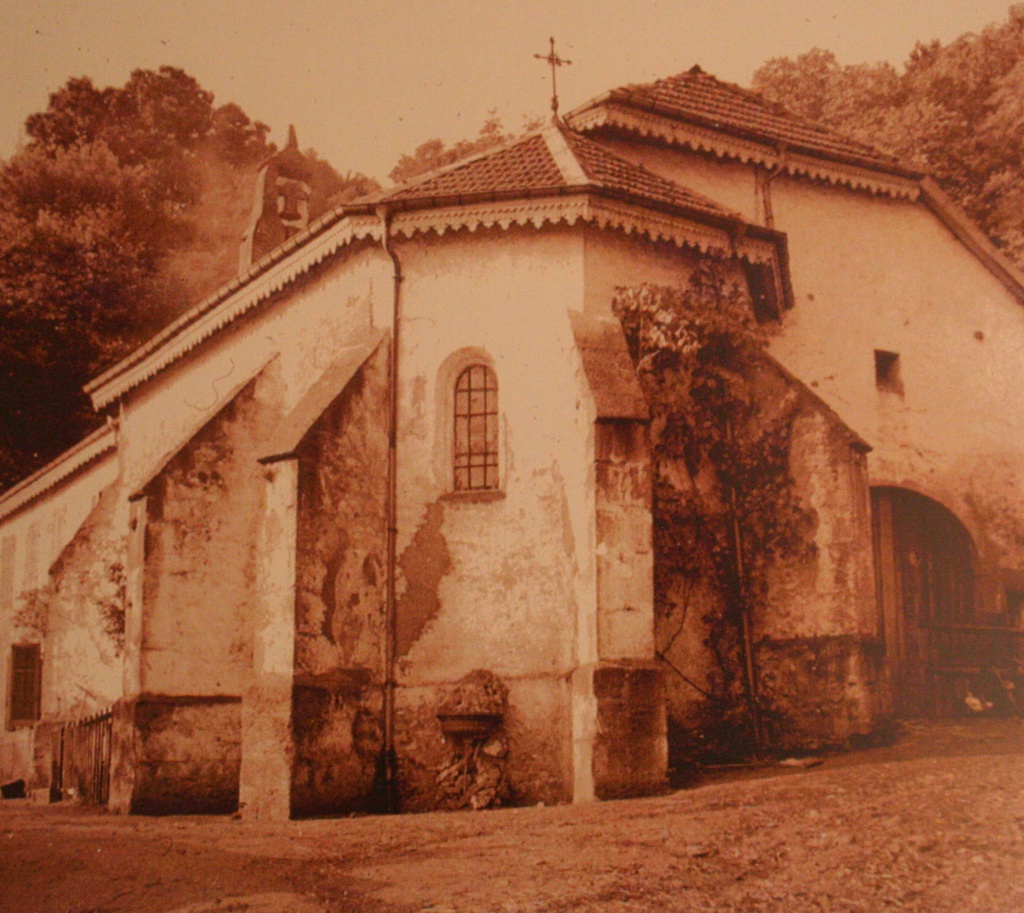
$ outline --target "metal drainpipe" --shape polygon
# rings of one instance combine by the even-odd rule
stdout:
[[[747,585],[745,559],[742,536],[738,512],[736,486],[730,482],[727,487],[736,581],[736,591],[741,622],[741,636],[743,655],[745,687],[754,736],[756,756],[760,757],[764,749],[764,733],[758,697],[757,674],[752,633],[752,628],[747,597]],[[725,424],[728,446],[732,448],[734,439],[732,421],[726,417]]]
[[[778,162],[768,171],[761,184],[762,199],[764,214],[764,227],[774,230],[774,216],[772,207],[770,186],[774,179],[779,176],[785,166],[786,146],[781,143],[777,148]]]
[[[383,706],[383,765],[386,812],[393,813],[398,812],[397,773],[397,761],[394,743],[395,713],[396,596],[397,538],[397,448],[399,401],[398,389],[401,315],[401,286],[404,279],[399,261],[390,241],[390,213],[386,206],[379,206],[378,213],[382,222],[382,247],[393,263],[393,320],[391,344],[389,355],[389,405],[386,515],[387,536],[385,629],[383,665],[384,679]]]

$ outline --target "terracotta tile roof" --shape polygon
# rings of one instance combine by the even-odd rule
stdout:
[[[599,187],[652,201],[724,217],[739,218],[736,214],[722,207],[713,201],[683,186],[659,176],[608,151],[591,140],[577,133],[567,130],[563,133],[568,144],[586,175]]]
[[[575,114],[609,101],[658,113],[670,118],[695,123],[733,134],[774,144],[783,143],[794,149],[883,167],[888,170],[897,164],[897,160],[865,144],[848,139],[828,129],[803,120],[754,92],[720,80],[695,66],[687,72],[646,84],[634,84],[616,89],[572,112],[566,119],[571,123]]]
[[[443,201],[467,202],[476,198],[509,197],[587,190],[695,211],[723,218],[735,219],[740,217],[697,193],[653,173],[610,152],[589,138],[556,124],[495,150],[486,152],[379,195],[378,201],[439,203]]]
[[[397,200],[514,192],[518,190],[554,187],[564,183],[561,171],[551,155],[542,135],[538,133],[496,151],[477,156],[399,188],[393,192],[384,194],[384,199]]]

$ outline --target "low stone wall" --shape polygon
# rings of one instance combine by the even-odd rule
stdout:
[[[761,696],[773,712],[765,720],[768,747],[775,751],[808,750],[844,744],[855,738],[871,734],[883,722],[882,651],[877,639],[869,636],[839,635],[763,640],[758,644],[755,655]]]
[[[664,673],[660,668],[646,664],[602,665],[593,668],[593,691],[597,707],[597,730],[594,741],[592,766],[594,793],[597,799],[612,799],[649,795],[664,788],[667,762],[666,723]]]
[[[114,811],[147,814],[231,813],[238,808],[240,759],[241,700],[230,696],[182,696],[146,695],[115,705],[109,808]]]
[[[337,670],[347,675],[323,676],[319,682],[296,682],[293,689],[292,729],[294,744],[291,790],[291,817],[383,811],[379,779],[382,741],[382,700],[380,687],[370,683],[368,670]]]

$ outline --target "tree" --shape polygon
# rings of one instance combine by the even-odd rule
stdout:
[[[898,156],[907,165],[929,172],[1006,252],[1024,264],[1024,84],[1024,6],[1014,6],[1006,22],[986,28],[980,35],[966,34],[945,46],[937,42],[916,45],[901,73],[888,64],[841,66],[830,52],[815,48],[793,60],[782,58],[768,61],[754,74],[754,88],[796,114]]]
[[[51,96],[48,108],[27,118],[27,145],[0,166],[0,426],[0,488],[8,486],[63,450],[98,422],[80,388],[87,380],[228,279],[237,271],[239,241],[252,205],[257,166],[274,151],[265,124],[250,119],[235,103],[214,107],[213,96],[182,70],[163,66],[158,71],[136,70],[122,88],[96,88],[88,78],[73,78]],[[320,185],[311,202],[313,219],[337,200],[361,194],[377,185],[360,175],[339,176],[328,163],[315,160]]]

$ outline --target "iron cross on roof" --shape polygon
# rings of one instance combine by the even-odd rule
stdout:
[[[551,106],[553,114],[557,119],[558,109],[558,102],[556,78],[556,71],[557,67],[565,65],[570,65],[572,61],[560,58],[555,51],[555,40],[552,36],[550,39],[550,50],[548,55],[534,54],[535,58],[548,62],[551,68],[552,76],[552,99]]]

